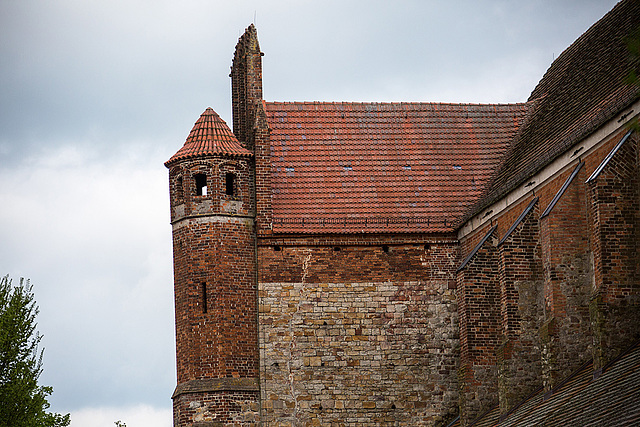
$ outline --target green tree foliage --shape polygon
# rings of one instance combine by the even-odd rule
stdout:
[[[39,311],[29,281],[21,279],[19,286],[13,286],[9,276],[0,278],[0,427],[48,427],[69,426],[71,416],[47,412],[50,405],[46,399],[54,389],[38,385],[38,379],[42,371],[43,350],[37,348],[42,337],[36,330],[36,317]]]

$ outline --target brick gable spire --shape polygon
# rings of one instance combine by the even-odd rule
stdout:
[[[252,151],[254,145],[252,127],[255,120],[255,111],[257,104],[262,101],[262,71],[261,54],[255,26],[251,24],[240,38],[237,44],[231,69],[232,89],[233,131],[236,136],[243,146]]]

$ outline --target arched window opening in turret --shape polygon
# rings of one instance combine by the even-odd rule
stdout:
[[[231,173],[226,173],[226,181],[225,179],[226,187],[226,195],[230,196],[234,196],[235,194],[235,174]]]
[[[206,175],[204,174],[198,174],[194,175],[194,177],[195,182],[196,186],[196,195],[199,196],[206,196],[207,194],[207,182]]]

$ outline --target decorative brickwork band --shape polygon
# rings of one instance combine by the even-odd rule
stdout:
[[[210,378],[206,379],[192,380],[178,385],[175,390],[172,396],[172,399],[184,394],[209,392],[232,391],[248,391],[259,392],[259,383],[258,378]]]

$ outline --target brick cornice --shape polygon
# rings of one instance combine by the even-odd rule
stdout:
[[[258,378],[212,378],[210,379],[202,379],[192,380],[178,385],[173,393],[172,398],[173,399],[183,394],[229,391],[240,391],[259,392],[259,383]]]

